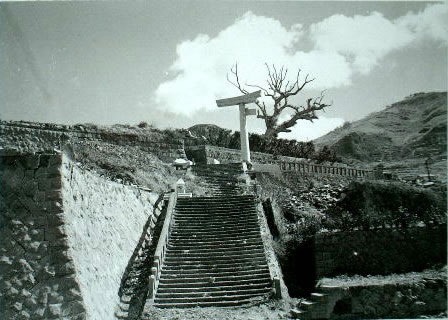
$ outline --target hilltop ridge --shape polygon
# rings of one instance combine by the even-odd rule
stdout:
[[[406,156],[424,156],[428,153],[432,156],[446,154],[446,135],[447,99],[446,92],[432,92],[430,93],[418,93],[407,97],[403,100],[395,103],[378,112],[370,114],[364,118],[351,123],[347,123],[314,141],[317,146],[330,146],[336,150],[339,155],[360,160],[397,160]],[[382,156],[377,157],[374,151],[382,151]]]
[[[391,169],[397,169],[399,173],[407,174],[403,171],[406,167],[415,168],[414,173],[418,172],[422,173],[426,172],[424,162],[428,159],[436,172],[446,177],[447,125],[447,92],[430,92],[412,94],[404,99],[386,107],[382,110],[371,114],[362,119],[351,123],[347,123],[314,141],[317,148],[328,146],[346,162],[367,162],[373,164],[381,163]]]

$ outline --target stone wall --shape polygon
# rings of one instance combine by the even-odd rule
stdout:
[[[422,270],[436,264],[445,264],[447,258],[446,225],[431,227],[417,227],[400,230],[390,229],[383,229],[367,231],[358,231],[317,234],[314,238],[314,247],[317,278],[329,277],[341,274],[352,274],[368,275],[398,273]]]
[[[97,131],[76,129],[70,126],[56,125],[51,125],[36,123],[8,123],[4,122],[0,124],[0,144],[9,147],[17,147],[21,150],[28,151],[40,151],[57,149],[61,150],[64,144],[71,141],[97,141],[119,145],[132,146],[139,146],[142,150],[156,155],[164,161],[170,162],[177,158],[185,158],[185,153],[183,147],[182,141],[167,142],[165,137],[160,134],[145,135],[141,134],[108,131],[103,129]]]
[[[395,275],[378,279],[370,277],[358,278],[351,282],[328,286],[324,284],[317,288],[322,295],[321,301],[313,305],[310,311],[310,319],[368,319],[391,318],[415,318],[423,316],[439,315],[447,311],[447,286],[446,275],[439,277],[427,272],[430,275],[412,273]],[[332,279],[328,279],[330,283]]]
[[[187,156],[191,161],[194,157],[195,162],[199,163],[203,163],[212,164],[214,159],[218,160],[221,164],[230,163],[234,163],[241,162],[241,154],[240,150],[226,148],[208,145],[204,145],[200,146],[186,146],[185,151]],[[251,152],[251,160],[256,163],[262,163],[266,164],[271,163],[275,163],[275,159],[273,155],[265,153],[257,152]]]
[[[0,319],[86,319],[86,314],[74,264],[70,252],[67,231],[64,225],[64,214],[61,187],[61,154],[21,154],[3,151],[0,155],[0,284]]]
[[[256,152],[251,152],[251,159],[253,163],[258,165],[255,169],[265,172],[276,172],[276,170],[268,165],[278,166],[280,171],[286,171],[317,175],[336,175],[353,178],[373,178],[373,171],[360,168],[353,168],[342,165],[329,165],[319,164],[311,162],[307,159],[297,158],[285,156],[275,156],[271,154]],[[198,163],[202,163],[213,164],[215,159],[222,163],[233,163],[241,161],[241,154],[239,150],[225,148],[207,145],[195,146],[186,147],[185,153],[190,160],[194,159]]]
[[[123,275],[144,231],[146,222],[152,219],[153,213],[153,207],[159,195],[140,190],[135,187],[128,186],[105,179],[97,174],[81,168],[64,158],[62,170],[63,176],[63,199],[65,228],[68,236],[68,243],[78,278],[81,292],[86,308],[88,319],[113,319],[120,303],[119,292]]]
[[[145,224],[153,218],[153,206],[158,198],[156,194],[114,182],[79,167],[60,154],[20,154],[3,150],[0,156],[0,319],[114,319],[119,303],[119,291],[122,277],[145,228]]]

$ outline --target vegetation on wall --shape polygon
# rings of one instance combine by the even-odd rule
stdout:
[[[325,226],[329,229],[354,230],[354,228],[363,229],[386,228],[384,227],[404,228],[421,224],[428,225],[446,223],[446,213],[447,209],[446,200],[446,186],[440,186],[436,189],[423,189],[401,183],[396,183],[376,181],[353,181],[345,191],[341,200],[327,211]]]

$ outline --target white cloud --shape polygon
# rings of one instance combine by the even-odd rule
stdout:
[[[427,7],[425,10],[416,14],[410,13],[396,20],[397,24],[410,30],[415,34],[416,38],[421,39],[426,37],[441,41],[446,45],[448,42],[448,7],[445,2],[444,4],[438,4]]]
[[[190,116],[202,109],[213,110],[217,108],[215,103],[216,99],[239,94],[238,90],[228,83],[225,77],[234,63],[238,62],[241,82],[262,85],[266,83],[265,63],[288,67],[292,77],[299,68],[317,79],[309,85],[309,89],[327,89],[350,85],[354,74],[358,73],[366,75],[390,52],[401,49],[412,44],[418,44],[421,39],[431,39],[447,44],[447,5],[438,4],[429,6],[421,12],[408,14],[395,20],[389,20],[381,14],[376,12],[363,16],[357,15],[350,17],[339,15],[334,15],[312,25],[307,29],[299,24],[286,28],[277,20],[248,12],[214,37],[202,34],[191,40],[184,41],[177,46],[177,57],[169,69],[170,73],[175,75],[172,79],[160,84],[155,93],[155,102],[159,107],[176,113]],[[305,38],[311,41],[312,48],[307,51],[300,49],[300,44]],[[329,121],[316,122],[313,128]]]
[[[400,48],[410,43],[414,38],[414,34],[406,28],[395,24],[384,17],[377,11],[368,16],[360,16],[348,17],[341,15],[334,15],[310,27],[310,36],[314,43],[316,48],[333,53],[335,52],[353,59],[352,65],[356,71],[366,74],[376,65],[379,60],[393,50]]]
[[[351,72],[345,58],[338,54],[317,50],[310,52],[292,51],[292,46],[300,40],[303,35],[302,27],[298,24],[287,29],[277,20],[261,16],[249,12],[213,38],[206,35],[199,35],[193,40],[184,41],[177,46],[177,59],[169,69],[177,75],[172,79],[161,84],[156,91],[155,98],[157,105],[177,113],[189,115],[203,108],[210,109],[217,108],[214,100],[238,94],[237,89],[227,82],[225,77],[234,63],[238,62],[240,77],[247,83],[264,85],[266,78],[266,72],[265,63],[278,65],[284,65],[288,67],[293,76],[299,67],[317,79],[310,87],[320,89],[348,84],[350,80]]]

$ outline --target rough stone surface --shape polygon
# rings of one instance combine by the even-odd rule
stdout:
[[[9,121],[11,122],[0,121],[0,143],[5,146],[13,146],[23,151],[37,150],[42,151],[57,149],[61,150],[65,142],[69,140],[73,142],[99,141],[118,145],[133,146],[137,146],[148,152],[155,154],[165,161],[171,161],[179,157],[184,157],[185,155],[181,141],[172,141],[168,144],[165,137],[156,135],[158,134],[142,135],[129,132],[115,132],[92,128],[88,129],[81,126],[70,126],[40,123],[21,122]],[[31,168],[35,164],[35,159],[29,158]],[[49,164],[58,164],[56,159]],[[14,151],[8,151],[9,154],[14,154]]]
[[[59,153],[45,154],[23,154],[2,151],[0,159],[0,319],[115,319],[114,313],[119,302],[118,292],[123,273],[142,232],[145,222],[152,216],[153,205],[157,198],[156,194],[141,191],[135,187],[127,186],[100,177],[96,174],[79,168]]]
[[[447,290],[446,271],[436,272],[429,270],[422,273],[397,274],[384,277],[359,277],[343,279],[323,279],[318,287],[325,296],[321,303],[314,305],[311,313],[314,320],[320,314],[322,318],[339,319],[374,318],[411,318],[424,315],[438,315],[447,311]]]
[[[145,223],[153,213],[153,205],[157,199],[157,194],[141,191],[136,188],[110,181],[92,172],[80,168],[65,159],[62,165],[63,179],[63,191],[64,225],[66,231],[69,250],[73,258],[73,264],[63,264],[61,272],[75,269],[86,308],[88,319],[115,319],[114,313],[119,303],[118,293],[123,274],[142,233]]]
[[[72,260],[69,253],[65,229],[60,227],[63,223],[62,197],[61,190],[60,154],[24,154],[4,152],[0,159],[0,307],[0,319],[58,319],[64,315],[64,319],[85,319],[85,310],[81,296],[69,293],[79,291],[74,269],[69,267]],[[79,304],[77,309],[70,309],[65,306],[71,303]]]

